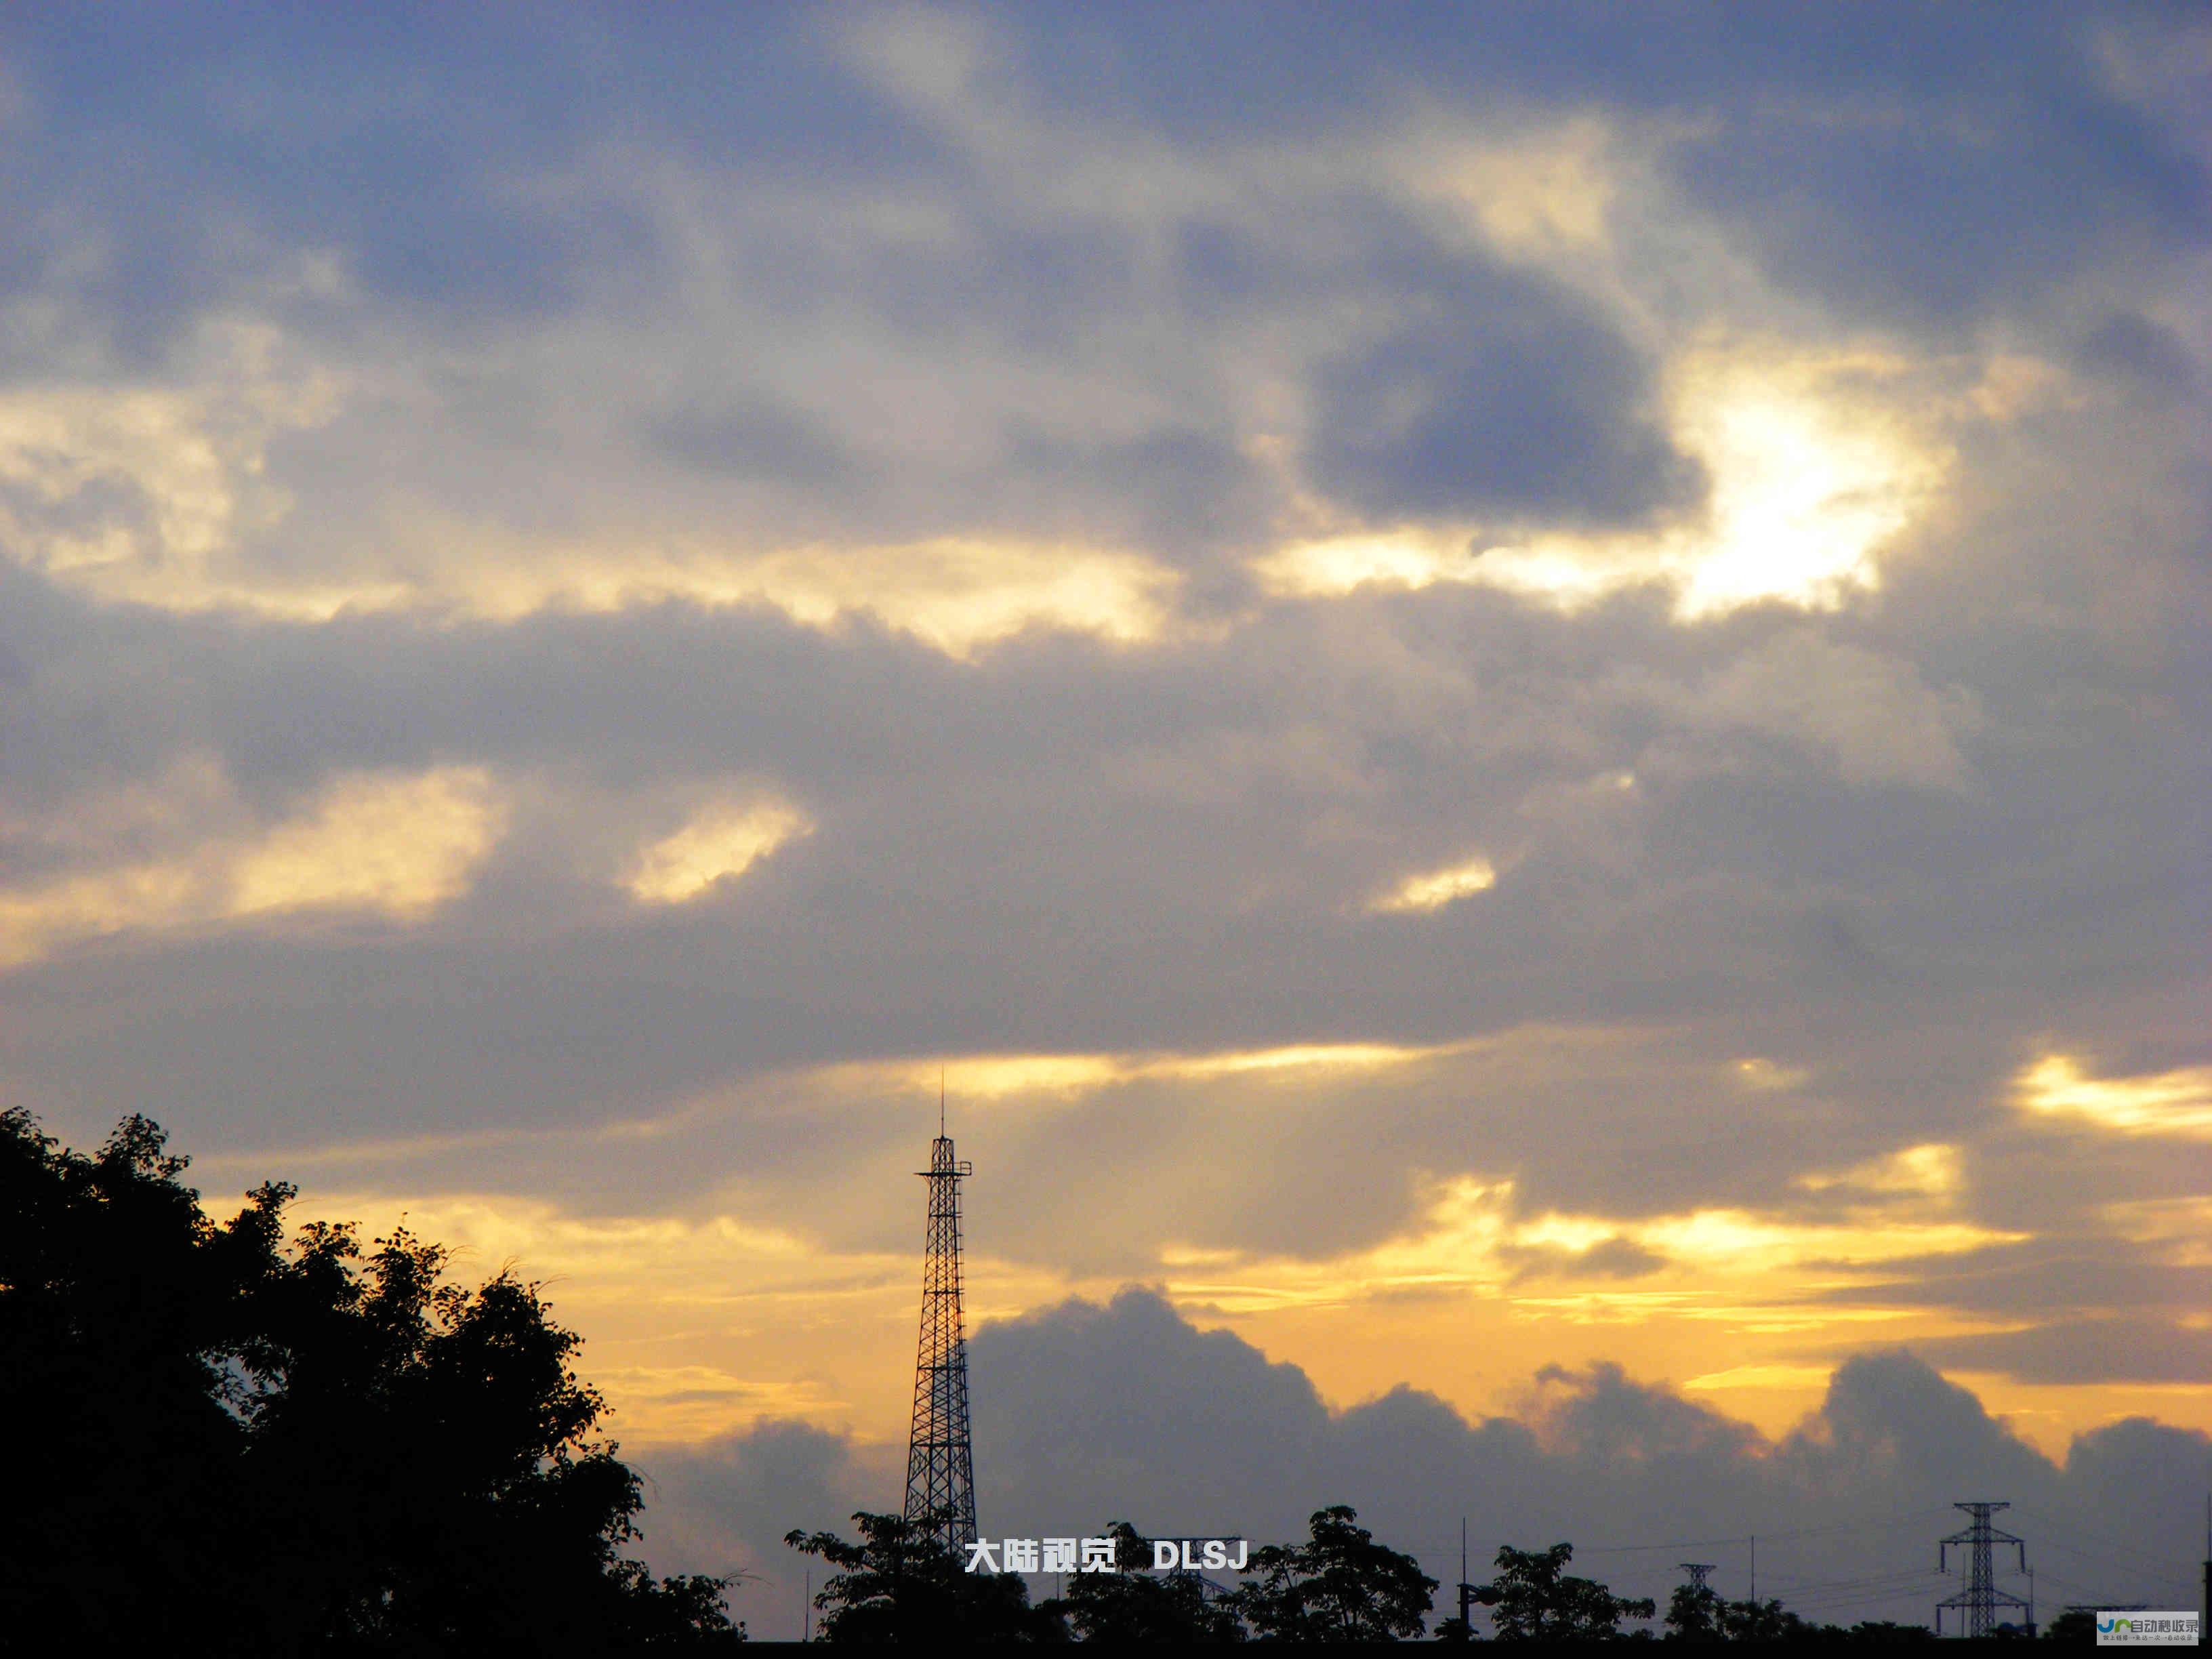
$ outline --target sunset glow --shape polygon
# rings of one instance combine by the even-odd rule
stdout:
[[[2206,24],[2186,7],[2063,4],[1736,14],[1699,8],[833,6],[771,7],[0,9],[11,241],[0,293],[0,1150],[63,1194],[17,1246],[118,1208],[85,1170],[200,1194],[177,1249],[246,1261],[270,1226],[222,1231],[265,1182],[297,1185],[289,1218],[450,1245],[446,1304],[510,1267],[578,1342],[550,1369],[604,1395],[639,1479],[640,1562],[720,1580],[757,1638],[818,1635],[825,1564],[784,1540],[902,1508],[908,1440],[951,1481],[954,1372],[969,1368],[975,1521],[923,1491],[939,1542],[1136,1528],[1281,1542],[1342,1503],[1440,1584],[1426,1635],[1497,1550],[1558,1543],[1664,1626],[1688,1553],[1739,1598],[1751,1579],[1822,1620],[1932,1623],[1954,1504],[1996,1493],[2057,1606],[2154,1606],[2192,1590],[2212,1426],[2212,710]],[[241,1458],[251,1344],[224,1326],[157,1364]],[[104,1483],[52,1478],[54,1532],[126,1524]],[[51,1389],[137,1376],[138,1360],[74,1355]],[[182,1460],[131,1498],[232,1488]]]

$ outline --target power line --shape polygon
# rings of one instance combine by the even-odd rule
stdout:
[[[2051,1541],[2053,1547],[2103,1559],[2109,1565],[2139,1572],[2147,1569],[2164,1575],[2188,1576],[2190,1564],[2180,1556],[2162,1556],[2076,1522],[2050,1515],[2022,1504],[2018,1513],[2051,1529],[2056,1535]],[[2094,1537],[2120,1554],[2133,1558],[2132,1563],[2121,1560],[2119,1557],[2075,1541],[2079,1536]]]

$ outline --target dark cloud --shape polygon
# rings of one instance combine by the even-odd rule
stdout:
[[[929,138],[840,66],[825,33],[798,15],[666,20],[651,31],[617,27],[585,12],[549,13],[521,29],[508,17],[238,16],[219,21],[158,6],[125,28],[101,22],[66,29],[25,13],[9,19],[0,46],[55,140],[32,155],[13,146],[3,185],[17,222],[40,224],[52,262],[96,264],[76,285],[130,359],[157,356],[195,311],[242,285],[258,287],[293,252],[331,252],[376,300],[463,327],[568,306],[616,271],[658,259],[650,226],[610,202],[582,205],[525,187],[527,176],[560,168],[594,145],[629,143],[817,177],[828,167],[896,170],[934,149]],[[16,276],[27,288],[46,279],[46,263],[21,260]],[[328,306],[295,299],[301,320],[330,320]]]
[[[1225,1334],[1195,1331],[1148,1293],[1127,1291],[1105,1307],[1078,1302],[981,1329],[971,1344],[980,1521],[989,1536],[1090,1533],[1122,1517],[1152,1533],[1293,1537],[1323,1502],[1351,1502],[1384,1540],[1413,1550],[1442,1583],[1455,1580],[1462,1518],[1479,1569],[1503,1542],[1525,1548],[1573,1540],[1578,1569],[1664,1603],[1686,1553],[1718,1563],[1717,1589],[1746,1595],[1753,1535],[1760,1591],[1820,1620],[1929,1621],[1934,1601],[1957,1587],[1931,1571],[1936,1540],[1965,1524],[1954,1503],[2001,1493],[2012,1507],[2001,1521],[2027,1538],[2044,1601],[2189,1598],[2199,1473],[2212,1446],[2204,1437],[2133,1419],[2077,1437],[2063,1465],[2051,1462],[1987,1415],[1975,1397],[1905,1353],[1863,1354],[1838,1370],[1820,1411],[1777,1443],[1708,1407],[1632,1381],[1614,1366],[1540,1376],[1523,1415],[1470,1423],[1432,1396],[1407,1389],[1339,1411],[1325,1407],[1303,1374]],[[647,1525],[692,1524],[690,1505],[708,1502],[726,1534],[770,1531],[775,1505],[823,1507],[831,1446],[806,1437],[807,1480],[793,1483],[774,1454],[799,1443],[780,1429],[653,1462],[667,1504]],[[893,1504],[896,1476],[884,1470],[872,1504]]]
[[[2137,313],[2122,312],[2107,318],[2089,331],[2080,343],[2076,360],[2091,373],[2114,380],[2156,404],[2171,405],[2197,392],[2202,385],[2201,369],[2185,343],[2174,331]]]
[[[1963,96],[1938,107],[1861,96],[1816,100],[1812,109],[1749,118],[1719,141],[1691,146],[1680,166],[1694,196],[1749,232],[1777,277],[1875,315],[1954,327],[1990,312],[2032,305],[2089,264],[2108,258],[2173,258],[2212,226],[2206,169],[2154,123],[2097,87],[2094,70],[2062,48],[2013,76],[1974,77]]]
[[[1779,279],[1870,315],[1942,326],[2035,300],[2106,261],[2172,258],[2212,226],[2206,169],[2182,134],[2120,90],[2108,65],[2115,35],[2140,29],[2143,56],[2156,57],[2178,17],[2047,4],[2004,9],[1886,8],[1879,27],[1814,8],[1655,7],[1629,21],[1603,5],[1468,18],[1413,6],[1372,6],[1349,20],[1328,9],[1212,7],[1199,16],[1115,7],[1073,30],[1018,31],[1021,67],[1052,103],[1098,110],[1198,143],[1364,126],[1376,112],[1419,98],[1480,106],[1497,100],[1518,111],[1596,106],[1686,125],[1694,135],[1667,148],[1663,162],[1698,200],[1738,227]],[[1133,27],[1173,49],[1139,51],[1122,32]]]
[[[1329,367],[1321,376],[1312,462],[1319,483],[1369,514],[1468,515],[1503,524],[1537,521],[1579,526],[1643,522],[1693,504],[1701,479],[1698,465],[1675,452],[1650,417],[1648,368],[1625,342],[1528,284],[1513,283],[1504,293],[1470,292],[1464,309]]]
[[[814,485],[836,483],[849,475],[852,461],[834,441],[801,416],[770,405],[721,409],[678,408],[648,422],[644,433],[648,446],[679,466],[706,473],[734,477],[780,478]]]
[[[2041,1248],[2001,1249],[1945,1261],[1926,1261],[1900,1264],[1912,1275],[1831,1290],[1822,1298],[1846,1304],[1930,1305],[1996,1316],[2036,1315],[2066,1307],[2187,1310],[2201,1306],[2212,1296],[2212,1267],[2146,1261],[2119,1255],[2091,1255],[2082,1242],[2067,1241]]]
[[[1516,1247],[1501,1253],[1504,1259],[1519,1263],[1513,1273],[1515,1282],[1569,1275],[1631,1279],[1650,1274],[1666,1265],[1666,1258],[1627,1239],[1614,1237],[1581,1251]]]
[[[625,1459],[642,1473],[647,1499],[641,1552],[659,1571],[736,1575],[729,1606],[755,1639],[780,1640],[799,1637],[807,1585],[805,1564],[783,1541],[789,1531],[834,1530],[850,1537],[853,1512],[898,1508],[896,1497],[885,1495],[903,1475],[883,1460],[858,1455],[848,1437],[797,1421],[769,1419],[747,1431],[693,1446],[651,1449]],[[824,1573],[817,1571],[811,1588],[819,1589]]]
[[[2166,1321],[2135,1317],[2104,1317],[2066,1321],[2017,1330],[1947,1338],[1922,1345],[1935,1361],[1974,1370],[2000,1370],[2022,1380],[2039,1383],[2134,1382],[2196,1384],[2212,1373],[2212,1333]]]

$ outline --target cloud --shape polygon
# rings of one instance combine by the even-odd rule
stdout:
[[[240,539],[285,517],[291,498],[267,478],[269,449],[283,436],[331,420],[343,395],[343,374],[308,362],[281,330],[265,323],[219,315],[202,322],[172,374],[106,385],[59,379],[0,387],[0,552],[65,585],[110,599],[197,609],[230,605],[295,617],[325,617],[353,596],[348,585],[318,572],[276,589],[240,573],[230,557]]]
[[[1714,672],[1684,701],[1693,722],[1722,731],[1770,734],[1829,759],[1844,781],[1858,786],[1900,786],[1956,790],[1966,787],[1971,773],[1959,741],[1980,724],[1972,699],[1954,690],[1947,696],[1922,684],[1908,666],[1857,647],[1833,643],[1804,631],[1773,635],[1757,649]]]
[[[1792,356],[1746,345],[1733,352],[1685,352],[1670,371],[1663,420],[1681,454],[1673,470],[1707,484],[1694,499],[1677,483],[1667,510],[1649,526],[1586,526],[1558,511],[1538,516],[1540,529],[1517,534],[1471,502],[1425,502],[1404,488],[1392,523],[1280,545],[1254,562],[1261,580],[1279,592],[1340,594],[1371,582],[1420,588],[1441,580],[1492,584],[1576,611],[1624,588],[1658,583],[1672,589],[1676,616],[1690,622],[1775,600],[1810,611],[1832,611],[1881,584],[1881,555],[1929,507],[1948,465],[1941,431],[1909,414],[1900,393],[1929,378],[1905,361],[1844,354]]]
[[[2188,1548],[2205,1437],[2135,1419],[2078,1437],[2062,1462],[2043,1457],[1922,1361],[1902,1352],[1865,1353],[1836,1369],[1819,1410],[1778,1439],[1609,1366],[1544,1371],[1514,1415],[1469,1421],[1432,1396],[1402,1389],[1348,1407],[1331,1408],[1304,1375],[1224,1333],[1194,1329],[1151,1293],[1128,1290],[1105,1304],[1076,1302],[983,1328],[970,1342],[980,1521],[989,1536],[1087,1534],[1123,1517],[1152,1532],[1291,1539],[1322,1503],[1351,1502],[1385,1542],[1413,1551],[1446,1584],[1456,1578],[1462,1519],[1479,1570],[1501,1545],[1577,1544],[1576,1565],[1626,1594],[1668,1596],[1688,1545],[1718,1564],[1716,1588],[1743,1596],[1755,1534],[1759,1593],[1827,1621],[1888,1618],[1920,1624],[1957,1584],[1930,1571],[1933,1541],[1964,1524],[1952,1504],[1962,1493],[2006,1492],[2005,1523],[2027,1537],[2045,1601],[2188,1596],[2195,1565]],[[894,1507],[898,1478],[884,1447],[872,1488],[850,1480],[852,1444],[777,1427],[690,1451],[668,1450],[654,1464],[664,1509],[647,1512],[647,1534],[710,1517],[726,1536],[805,1524],[830,1501]],[[781,1605],[782,1582],[753,1605]]]
[[[350,774],[336,777],[308,805],[272,825],[186,844],[165,858],[81,870],[0,894],[0,964],[19,966],[70,945],[116,934],[161,933],[265,917],[322,914],[375,916],[403,925],[419,921],[462,893],[502,833],[507,810],[489,775],[482,769],[448,767],[414,775]]]
[[[1387,893],[1370,902],[1368,909],[1381,914],[1434,911],[1495,886],[1498,872],[1488,860],[1479,856],[1462,863],[1436,872],[1408,876]]]
[[[1861,1194],[1901,1194],[1941,1199],[1956,1194],[1961,1184],[1961,1150],[1958,1146],[1931,1143],[1906,1148],[1840,1172],[1800,1176],[1796,1184],[1816,1192],[1844,1191]]]
[[[2099,1079],[2087,1074],[2081,1060],[2066,1054],[2050,1054],[2022,1069],[2014,1082],[2014,1099],[2027,1118],[2056,1127],[2079,1125],[2123,1134],[2197,1136],[2212,1134],[2212,1066],[2186,1067],[2146,1076]]]
[[[1310,469],[1320,489],[1372,519],[1408,517],[1607,525],[1650,520],[1692,503],[1704,480],[1650,417],[1650,368],[1618,337],[1523,279],[1498,278],[1493,291],[1475,271],[1459,285],[1458,304],[1425,329],[1412,330],[1328,366],[1317,376]]]
[[[2212,1331],[2190,1325],[2151,1318],[2124,1316],[2073,1320],[1942,1340],[1923,1345],[1931,1359],[1968,1370],[1999,1370],[2034,1382],[2052,1383],[2131,1382],[2195,1386],[2212,1370]]]
[[[782,1540],[790,1530],[833,1530],[851,1537],[850,1516],[855,1510],[897,1507],[883,1495],[903,1478],[903,1459],[896,1469],[880,1448],[856,1448],[848,1437],[794,1420],[775,1419],[715,1440],[626,1459],[642,1472],[647,1501],[640,1552],[659,1571],[739,1575],[729,1606],[755,1639],[795,1639],[802,1634],[807,1569]],[[821,1588],[818,1571],[810,1588]]]
[[[702,897],[723,881],[742,876],[749,867],[793,838],[812,833],[812,825],[798,809],[780,801],[702,808],[678,830],[641,848],[624,883],[634,897],[645,903],[685,903]]]

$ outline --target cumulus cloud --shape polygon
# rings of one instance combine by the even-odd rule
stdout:
[[[1311,1509],[1346,1501],[1389,1543],[1413,1551],[1440,1582],[1455,1581],[1460,1523],[1465,1520],[1476,1570],[1502,1545],[1577,1544],[1577,1565],[1626,1594],[1667,1597],[1686,1552],[1717,1563],[1716,1587],[1733,1597],[1748,1594],[1753,1537],[1759,1592],[1826,1622],[1886,1618],[1922,1624],[1957,1583],[1933,1571],[1935,1540],[1964,1525],[1956,1500],[2002,1494],[2012,1506],[2002,1520],[2027,1539],[2043,1607],[2102,1598],[2189,1602],[2197,1477],[2212,1443],[2135,1419],[2081,1434],[2057,1461],[2025,1444],[1966,1391],[1905,1352],[1869,1352],[1835,1370],[1819,1408],[1777,1438],[1610,1366],[1540,1373],[1515,1413],[1470,1421],[1431,1395],[1402,1389],[1351,1407],[1332,1407],[1304,1374],[1224,1333],[1194,1329],[1152,1294],[1128,1290],[1106,1304],[1074,1302],[981,1330],[971,1343],[980,1522],[989,1536],[1088,1533],[1122,1517],[1152,1533],[1296,1538]],[[652,1458],[663,1506],[648,1519],[686,1541],[664,1559],[701,1559],[699,1528],[776,1583],[750,1605],[776,1607],[796,1574],[757,1540],[838,1505],[892,1507],[899,1490],[896,1466],[879,1454],[871,1480],[860,1478],[865,1449],[841,1439],[770,1424],[749,1434]]]

